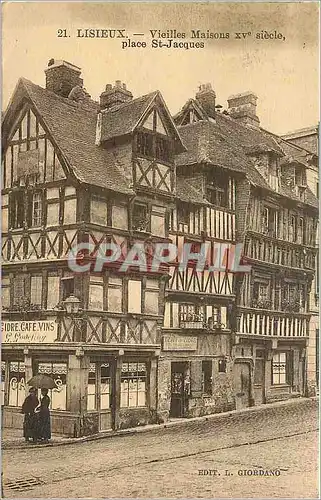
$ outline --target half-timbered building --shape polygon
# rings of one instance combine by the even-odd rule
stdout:
[[[188,417],[238,408],[304,393],[306,382],[306,349],[309,332],[309,294],[315,266],[315,240],[318,211],[318,202],[305,181],[310,159],[282,139],[261,129],[256,114],[256,96],[249,92],[229,98],[229,110],[221,112],[210,84],[203,85],[173,119],[159,91],[135,98],[123,83],[108,84],[96,103],[84,89],[80,68],[64,61],[49,60],[45,89],[21,78],[3,119],[2,199],[2,322],[2,378],[5,387],[4,426],[22,427],[20,410],[30,377],[37,373],[49,373],[57,385],[50,393],[53,432],[74,436],[157,422],[173,417]],[[179,258],[156,269],[150,266],[157,243],[174,244],[180,254],[185,243],[197,255],[203,243],[208,243],[208,259],[204,271],[198,270],[192,258],[186,268],[180,266]],[[222,249],[239,243],[243,244],[243,263],[252,267],[247,273],[216,267],[218,243]],[[94,266],[100,249],[109,243],[122,250],[118,261],[98,269]],[[137,265],[119,269],[134,244],[141,243],[147,264],[145,271]],[[69,257],[76,244],[84,247],[72,266]]]

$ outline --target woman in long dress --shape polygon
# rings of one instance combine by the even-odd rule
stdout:
[[[32,441],[36,443],[37,439],[38,416],[35,411],[38,405],[39,405],[39,401],[37,396],[37,392],[35,388],[29,388],[29,394],[26,398],[22,406],[22,413],[24,413],[23,434],[26,442]]]
[[[49,408],[50,404],[50,399],[48,395],[48,389],[41,389],[41,395],[40,408],[38,416],[39,421],[38,430],[38,439],[44,443],[48,442],[51,438],[51,429],[50,412]]]

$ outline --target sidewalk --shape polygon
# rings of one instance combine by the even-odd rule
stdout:
[[[199,421],[218,419],[232,415],[238,414],[242,414],[250,412],[261,412],[268,408],[275,407],[293,405],[314,400],[318,400],[318,396],[311,398],[298,398],[246,408],[241,410],[234,410],[227,412],[208,415],[200,417],[188,418],[182,418],[172,419],[165,423],[161,424],[154,424],[138,427],[114,431],[112,430],[101,432],[98,434],[77,438],[70,438],[57,435],[52,435],[51,441],[47,444],[38,444],[34,445],[29,443],[25,443],[22,433],[22,429],[3,428],[1,432],[1,441],[2,449],[28,449],[48,447],[72,444],[85,442],[108,438],[158,430],[163,428],[187,426],[191,423]]]

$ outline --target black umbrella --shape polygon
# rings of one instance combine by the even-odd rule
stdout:
[[[52,389],[56,387],[56,385],[53,379],[49,376],[45,374],[38,374],[34,376],[28,381],[28,385],[32,387],[39,388]]]

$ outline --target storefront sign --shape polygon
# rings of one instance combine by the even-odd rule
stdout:
[[[2,343],[13,343],[26,344],[33,343],[38,344],[53,343],[57,338],[57,323],[53,320],[49,321],[46,320],[42,321],[6,321],[2,322]]]
[[[183,336],[172,334],[170,335],[164,335],[163,340],[163,351],[171,351],[175,350],[184,351],[197,350],[197,337],[189,336]]]

